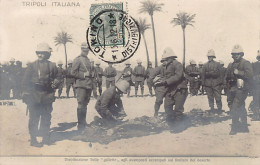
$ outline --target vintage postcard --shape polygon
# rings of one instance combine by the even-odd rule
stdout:
[[[19,164],[79,164],[90,165],[97,164],[130,165],[134,164],[205,165],[243,165],[248,164],[255,165],[260,163],[260,71],[260,4],[259,0],[89,0],[0,0],[0,165]]]

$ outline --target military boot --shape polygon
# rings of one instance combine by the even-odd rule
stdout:
[[[238,130],[237,129],[237,125],[231,124],[231,130],[229,134],[229,135],[233,135],[237,134]]]
[[[247,115],[243,115],[241,118],[241,125],[239,131],[239,132],[248,133],[249,131],[247,121]]]
[[[157,117],[158,115],[159,110],[160,106],[158,103],[155,103],[154,108],[154,117]]]
[[[135,90],[135,97],[137,97],[137,90]]]
[[[42,147],[43,145],[37,141],[36,137],[35,136],[31,136],[30,143],[31,146],[36,147]]]
[[[142,88],[141,93],[142,98],[143,97],[144,91]]]

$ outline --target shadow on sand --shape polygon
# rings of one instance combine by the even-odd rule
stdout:
[[[225,121],[230,119],[230,116],[225,113],[219,114],[213,114],[208,111],[203,111],[200,109],[194,109],[189,112],[185,114],[181,121],[174,121],[166,122],[165,113],[160,113],[158,118],[152,117],[144,116],[129,120],[125,121],[121,121],[113,122],[102,119],[96,116],[93,122],[92,122],[81,132],[76,130],[68,131],[70,129],[76,126],[77,124],[76,122],[70,123],[59,123],[57,127],[52,128],[50,143],[54,144],[59,141],[66,140],[80,141],[104,144],[107,144],[114,141],[122,139],[126,139],[136,137],[148,136],[149,135],[158,134],[164,131],[169,131],[172,133],[178,133],[182,132],[191,127],[195,127],[217,123]]]

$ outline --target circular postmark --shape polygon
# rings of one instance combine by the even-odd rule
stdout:
[[[92,51],[94,55],[98,56],[98,58],[106,62],[111,63],[120,63],[132,57],[138,48],[140,41],[141,37],[138,24],[134,19],[122,10],[112,9],[105,9],[100,12],[91,19],[90,26],[87,31],[87,42],[91,51]]]

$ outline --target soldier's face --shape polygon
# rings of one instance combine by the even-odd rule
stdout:
[[[213,61],[214,57],[213,56],[209,56],[211,57],[208,57],[208,61],[210,62]]]
[[[237,62],[241,60],[242,59],[242,55],[240,54],[234,54],[236,53],[232,54],[232,58],[234,59],[234,62]]]
[[[37,52],[38,60],[42,61],[46,60],[50,58],[50,53],[46,52]]]
[[[82,54],[86,56],[88,55],[89,49],[84,48],[80,49],[82,50]]]

